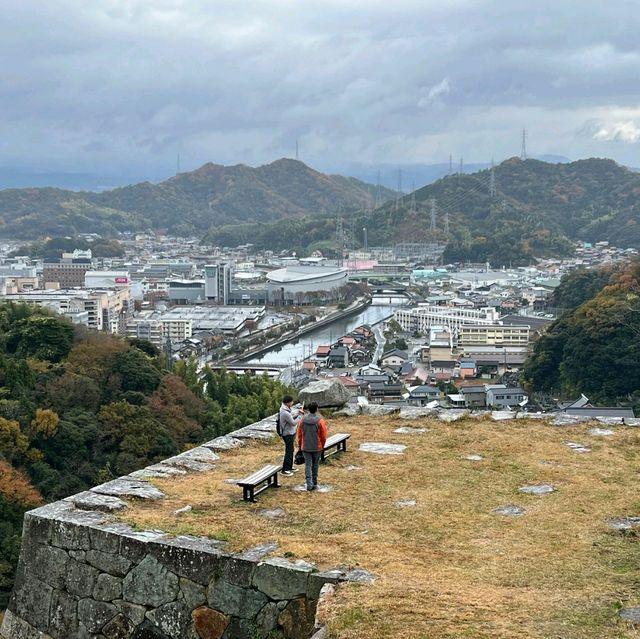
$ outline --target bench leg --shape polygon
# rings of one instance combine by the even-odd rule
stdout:
[[[278,473],[277,473],[273,476],[272,481],[272,486],[276,488],[280,487],[278,481]]]

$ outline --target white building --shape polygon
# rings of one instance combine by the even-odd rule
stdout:
[[[285,268],[278,269],[267,274],[269,298],[275,301],[286,302],[300,301],[300,298],[306,294],[334,290],[346,285],[348,281],[348,269],[340,267],[300,266],[289,266]]]
[[[460,308],[455,308],[448,306],[430,306],[426,305],[410,309],[401,309],[395,312],[395,318],[404,331],[417,331],[428,334],[432,325],[444,326],[453,329],[457,329],[464,325],[488,325],[498,323],[499,314],[493,307],[487,307],[478,309]]]
[[[13,294],[8,294],[3,298],[8,301],[15,301],[50,308],[79,322],[79,317],[90,328],[115,333],[124,334],[126,330],[126,323],[131,311],[131,302],[129,288],[123,289],[54,289],[27,291]]]

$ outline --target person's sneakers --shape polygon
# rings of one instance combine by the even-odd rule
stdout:
[[[317,490],[317,485],[313,486],[311,488],[307,487],[307,491],[313,491]]]
[[[288,476],[292,476],[294,474],[293,471],[289,470],[284,470],[283,469],[282,474]]]
[[[294,467],[294,468],[291,469],[291,472],[294,473],[295,473],[299,472],[299,469]]]

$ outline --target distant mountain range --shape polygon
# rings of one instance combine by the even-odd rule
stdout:
[[[384,205],[367,216],[357,214],[353,225],[360,240],[364,235],[359,229],[367,227],[369,246],[392,245],[398,242],[441,242],[447,245],[443,258],[447,262],[463,261],[482,262],[489,260],[494,266],[530,264],[537,257],[570,255],[576,240],[591,242],[606,240],[620,247],[640,247],[640,174],[606,159],[592,159],[566,163],[557,163],[511,158],[492,169],[485,169],[470,175],[451,175]],[[211,231],[208,240],[229,246],[251,240],[259,247],[287,248],[278,244],[278,236],[270,224],[260,226],[238,225]],[[331,244],[332,228],[329,220],[305,218],[294,222],[298,246],[335,250],[335,242]]]
[[[147,229],[166,229],[174,233],[185,235],[198,234],[220,225],[247,222],[265,222],[374,206],[377,187],[353,178],[321,173],[296,160],[283,159],[255,168],[243,165],[225,166],[208,163],[194,171],[181,173],[159,184],[146,182],[102,192],[74,191],[52,188],[7,189],[0,192],[0,235],[4,237],[27,238],[50,235],[67,235],[83,232],[94,232],[109,236],[122,231],[137,231]],[[379,196],[384,201],[395,196],[394,192],[381,187]]]

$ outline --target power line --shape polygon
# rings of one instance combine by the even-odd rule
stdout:
[[[493,199],[496,195],[496,186],[495,177],[494,162],[492,158],[491,164],[490,175],[489,192],[489,196]]]
[[[436,202],[435,198],[431,198],[430,219],[430,231],[435,234],[436,228]]]

